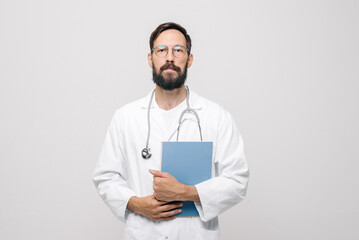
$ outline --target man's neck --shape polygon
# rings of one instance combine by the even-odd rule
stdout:
[[[165,90],[160,87],[156,85],[156,90],[155,99],[158,105],[161,109],[166,110],[166,111],[174,108],[177,106],[186,99],[187,95],[187,92],[184,84],[180,88],[169,91],[170,90]]]

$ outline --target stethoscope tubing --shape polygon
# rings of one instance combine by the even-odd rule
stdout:
[[[203,141],[201,128],[200,123],[200,119],[198,114],[195,110],[190,107],[189,100],[189,96],[190,94],[188,86],[186,86],[187,95],[186,100],[187,107],[182,112],[179,119],[179,123],[178,127],[176,131],[177,132],[177,136],[176,140],[178,143],[180,129],[183,122],[182,123],[183,116],[184,118],[185,113],[192,113],[195,115],[197,122],[199,130],[200,136],[201,141]],[[148,125],[148,131],[147,135],[146,146],[142,151],[141,153],[143,158],[146,159],[150,158],[152,154],[151,153],[149,146],[150,132],[151,129],[150,124],[150,110],[152,102],[154,97],[155,92],[155,88],[151,95],[151,97],[149,103],[147,115]],[[171,139],[173,135],[173,133],[170,138]]]

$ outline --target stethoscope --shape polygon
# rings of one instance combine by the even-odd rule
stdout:
[[[179,119],[179,123],[177,128],[175,132],[171,135],[169,139],[171,139],[174,133],[177,132],[177,137],[176,139],[178,143],[180,128],[183,122],[182,120],[186,112],[187,113],[193,113],[196,117],[200,135],[201,142],[202,140],[202,134],[201,130],[200,121],[198,114],[195,110],[190,107],[189,100],[189,90],[188,86],[186,86],[187,96],[186,98],[187,108],[184,110],[182,112]],[[148,132],[147,136],[146,147],[142,150],[141,154],[144,159],[148,159],[152,156],[151,151],[149,147],[150,129],[150,110],[154,95],[155,91],[156,90],[153,90],[149,103],[147,115],[148,123]]]

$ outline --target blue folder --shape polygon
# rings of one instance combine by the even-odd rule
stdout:
[[[170,173],[174,177],[181,183],[189,185],[195,185],[211,178],[212,162],[213,142],[162,142],[162,167],[161,171]],[[193,202],[191,201],[183,201],[182,212],[175,216],[198,216],[199,214]]]

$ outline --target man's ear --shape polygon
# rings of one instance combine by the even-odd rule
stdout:
[[[153,67],[152,64],[152,59],[153,61],[152,56],[152,54],[150,53],[148,53],[148,63],[151,69]]]
[[[187,68],[188,68],[192,65],[193,59],[193,54],[190,54],[188,58]]]

